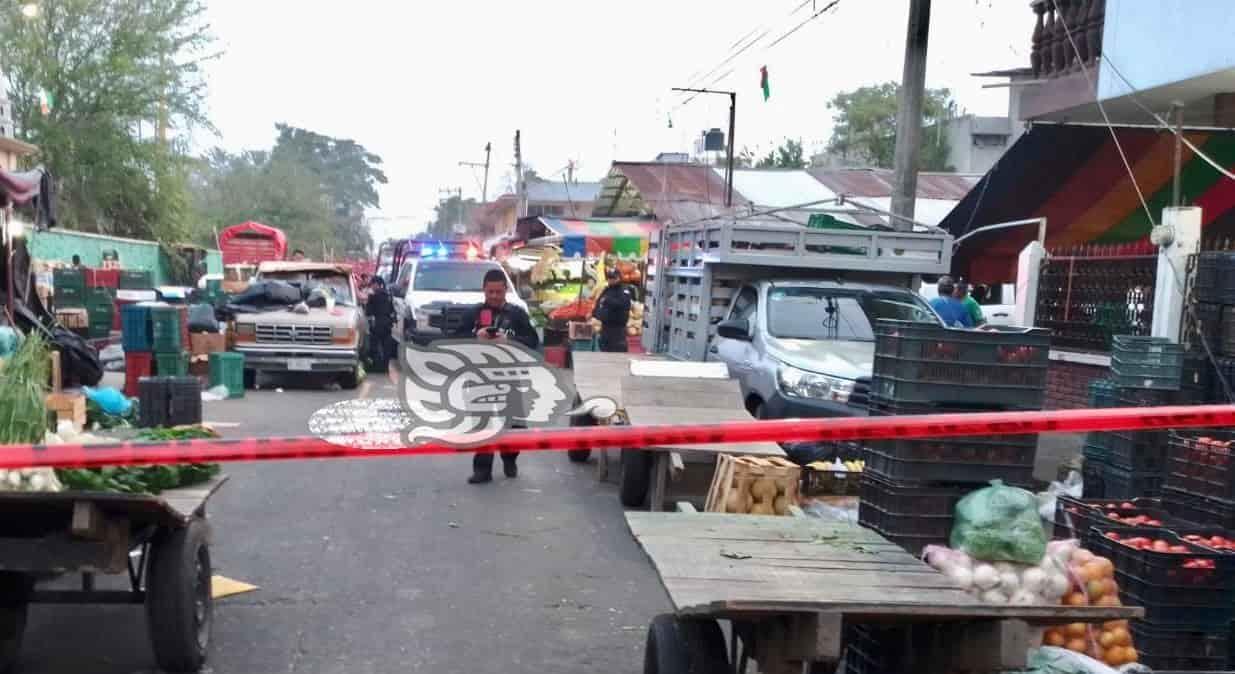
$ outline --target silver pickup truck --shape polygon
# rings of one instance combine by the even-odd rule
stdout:
[[[348,266],[329,263],[299,262],[262,262],[254,281],[273,280],[285,281],[307,292],[321,286],[333,297],[333,306],[311,307],[304,313],[298,313],[291,308],[238,315],[235,322],[235,350],[244,354],[246,386],[251,386],[258,372],[295,372],[328,374],[335,377],[343,388],[357,388],[362,376],[361,357],[367,345],[367,321],[357,301],[358,295]]]

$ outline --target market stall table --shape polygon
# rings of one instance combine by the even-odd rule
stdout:
[[[987,604],[952,585],[944,576],[869,529],[852,524],[826,522],[813,518],[696,513],[687,505],[683,513],[628,512],[625,517],[632,534],[653,563],[676,614],[655,619],[648,644],[663,657],[673,650],[694,662],[710,663],[726,656],[723,637],[718,652],[697,652],[710,646],[707,636],[720,634],[713,621],[724,618],[733,622],[730,654],[736,654],[739,641],[745,651],[741,661],[753,656],[763,673],[802,672],[802,663],[836,661],[842,653],[842,621],[906,625],[911,630],[931,630],[938,648],[918,653],[912,672],[1021,670],[1033,633],[1027,625],[1103,621],[1143,617],[1143,609],[1134,607],[1015,606]],[[673,644],[667,635],[683,636],[705,636]],[[696,649],[682,655],[680,649]]]
[[[732,379],[626,376],[621,379],[621,401],[632,425],[645,426],[679,424],[703,424],[750,420],[751,416],[743,407],[739,382]],[[687,482],[686,477],[697,477],[695,485],[683,484],[683,490],[701,502],[706,493],[719,454],[785,457],[784,451],[774,442],[756,442],[695,445],[671,445],[652,447],[645,450],[623,450],[627,453],[622,476],[624,505],[635,507],[644,491],[651,511],[661,510],[667,501],[668,482],[673,481]],[[697,467],[692,476],[685,476],[687,463]]]
[[[168,671],[197,671],[203,664],[210,640],[212,595],[208,524],[204,504],[228,478],[219,476],[201,484],[166,490],[158,495],[73,491],[51,492],[0,492],[0,607],[0,671],[7,671],[17,656],[29,603],[81,604],[88,603],[145,604],[152,647],[159,666]],[[81,590],[34,589],[35,580],[70,573],[81,573]],[[130,590],[95,590],[95,574],[128,574]]]
[[[592,398],[605,397],[614,399],[620,409],[623,405],[620,398],[621,378],[629,375],[632,361],[641,360],[663,360],[660,356],[645,354],[602,352],[575,352],[573,356],[573,374],[576,393],[576,403]],[[609,453],[607,449],[601,449],[597,461],[597,479],[603,482],[608,475]],[[569,454],[571,460],[578,462],[586,461],[590,456],[590,450],[572,450]]]

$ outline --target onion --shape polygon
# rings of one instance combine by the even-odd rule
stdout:
[[[1046,556],[1054,560],[1061,565],[1066,565],[1073,551],[1079,547],[1079,542],[1073,538],[1068,540],[1052,541],[1047,544]]]
[[[1000,574],[994,567],[988,564],[979,564],[972,569],[972,579],[975,586],[985,590],[990,590],[996,588],[1000,582]]]
[[[1034,605],[1042,603],[1041,598],[1036,594],[1025,589],[1021,589],[1010,596],[1008,603],[1013,605],[1024,606]]]
[[[925,548],[924,553],[924,557],[927,563],[932,567],[939,570],[944,570],[953,565],[952,561],[955,555],[954,551],[944,546],[930,545]]]
[[[1002,592],[998,590],[985,590],[980,596],[981,600],[990,604],[1008,604],[1008,597]]]
[[[1040,567],[1029,567],[1022,572],[1021,579],[1021,588],[1026,591],[1036,594],[1042,594],[1047,582],[1047,574]]]
[[[953,555],[952,560],[955,565],[963,567],[967,569],[972,569],[974,560],[966,552],[959,550],[953,550]]]
[[[1066,574],[1059,571],[1047,573],[1046,582],[1042,592],[1043,597],[1051,601],[1057,601],[1065,595],[1071,586],[1071,582]]]
[[[1004,571],[999,574],[999,589],[1006,594],[1010,594],[1016,592],[1020,586],[1020,576],[1014,571]]]
[[[973,587],[973,574],[969,569],[959,566],[952,566],[946,573],[947,577],[960,588],[967,590]]]

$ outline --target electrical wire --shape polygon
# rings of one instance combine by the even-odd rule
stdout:
[[[812,21],[828,11],[834,8],[839,4],[840,0],[831,0],[824,8],[816,12],[780,37],[775,40],[764,49],[766,51],[771,49],[781,42],[786,39],[808,23]]]

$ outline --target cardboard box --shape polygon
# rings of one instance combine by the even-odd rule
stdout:
[[[89,328],[89,312],[84,308],[62,308],[56,310],[56,319],[65,327],[70,329],[77,328]]]
[[[48,393],[45,399],[45,407],[50,411],[55,412],[58,421],[71,421],[77,430],[84,428],[86,421],[86,399],[83,394],[76,392]]]
[[[224,333],[192,333],[190,337],[191,353],[195,355],[200,355],[223,351],[227,350],[227,339]]]
[[[571,341],[582,340],[590,340],[594,338],[595,329],[589,322],[573,321],[568,323],[568,336]]]

